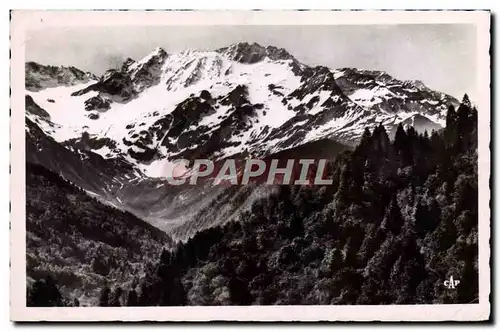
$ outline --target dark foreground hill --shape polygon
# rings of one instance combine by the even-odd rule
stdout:
[[[42,306],[75,304],[77,299],[79,304],[97,305],[98,291],[107,284],[119,284],[126,289],[131,283],[139,281],[152,261],[156,260],[164,246],[171,244],[170,238],[163,232],[131,214],[103,204],[49,170],[41,166],[27,163],[26,168],[26,222],[28,294],[28,305]]]

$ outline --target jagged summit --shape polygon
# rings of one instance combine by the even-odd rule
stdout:
[[[430,91],[430,89],[420,80],[416,79],[404,80],[400,80],[396,78],[387,72],[382,70],[366,69],[357,68],[349,67],[335,69],[337,78],[341,78],[343,76],[356,76],[358,80],[372,81],[376,81],[379,85],[382,84],[390,85],[399,84],[407,88],[413,88]]]
[[[295,60],[293,56],[284,49],[273,46],[262,46],[255,42],[251,43],[245,42],[238,42],[226,47],[218,49],[216,51],[227,56],[230,59],[241,63],[245,63],[252,64],[261,61],[266,57],[272,60]]]
[[[153,51],[152,53],[155,54],[167,54],[166,50],[164,48],[160,47],[156,47]]]
[[[129,57],[124,61],[121,67],[121,72],[125,72],[133,70],[142,65],[147,65],[153,62],[160,62],[166,58],[169,54],[161,47],[156,47],[155,49],[139,60],[137,61]]]
[[[428,87],[420,80],[407,80],[406,82],[418,88],[424,89],[428,89]]]
[[[138,61],[134,61],[134,63],[130,65],[128,69],[129,71],[133,71],[145,66],[149,66],[154,65],[159,63],[163,63],[168,56],[167,52],[162,48],[161,47],[157,47],[150,53],[140,60]]]
[[[129,57],[123,63],[120,71],[125,72],[127,72],[132,64],[136,63],[136,61]]]

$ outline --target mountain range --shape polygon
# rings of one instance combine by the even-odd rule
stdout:
[[[444,126],[447,108],[451,105],[456,106],[460,103],[451,96],[432,90],[419,81],[401,81],[381,71],[306,65],[282,48],[242,42],[211,51],[188,50],[172,54],[159,47],[140,60],[127,59],[120,68],[108,70],[100,77],[73,67],[46,66],[32,62],[26,63],[26,131],[27,161],[45,166],[107,204],[130,212],[169,232],[176,233],[182,238],[210,225],[229,220],[240,208],[247,208],[255,197],[269,192],[272,188],[167,187],[165,180],[176,159],[192,160],[206,157],[215,161],[228,158],[267,157],[281,153],[300,157],[306,150],[311,157],[327,149],[330,157],[357,144],[366,128],[373,129],[381,123],[390,136],[394,136],[398,124],[411,125],[419,132],[439,130]],[[242,195],[243,205],[229,208],[223,203],[231,200],[234,195]],[[207,221],[207,210],[215,203],[224,206],[209,213],[211,220]]]

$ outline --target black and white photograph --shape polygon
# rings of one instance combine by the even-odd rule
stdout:
[[[490,144],[489,73],[489,11],[415,12],[413,16],[395,12],[203,12],[14,11],[12,15],[11,216],[12,304],[17,307],[16,320],[83,320],[102,309],[102,315],[90,319],[185,320],[245,320],[245,308],[253,320],[270,320],[355,320],[365,312],[368,320],[392,319],[403,320],[482,320],[489,319]],[[286,309],[300,308],[286,317]],[[408,308],[408,316],[396,311]]]

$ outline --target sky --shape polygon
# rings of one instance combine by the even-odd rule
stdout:
[[[264,46],[271,45],[284,48],[298,60],[308,65],[323,65],[332,68],[354,67],[362,69],[382,70],[399,79],[417,79],[423,81],[429,87],[452,95],[460,99],[467,92],[473,101],[476,95],[476,33],[474,25],[456,24],[422,24],[418,25],[350,25],[292,26],[150,26],[63,28],[46,28],[28,33],[26,41],[26,60],[48,65],[71,65],[100,76],[107,69],[120,67],[122,62],[129,57],[138,60],[145,56],[157,47],[163,47],[169,54],[189,49],[212,50],[238,42],[256,42]]]

